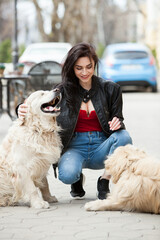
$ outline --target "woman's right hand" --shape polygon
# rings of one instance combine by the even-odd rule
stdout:
[[[24,103],[22,104],[18,107],[18,118],[22,119],[22,121],[25,117],[28,109],[28,106]]]

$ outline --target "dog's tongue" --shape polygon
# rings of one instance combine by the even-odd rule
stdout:
[[[55,112],[60,111],[60,108],[57,108],[52,106],[48,106],[44,108],[45,111],[48,112],[46,111],[51,112]]]
[[[53,111],[54,109],[54,107],[50,106],[48,106],[44,109],[47,111]]]

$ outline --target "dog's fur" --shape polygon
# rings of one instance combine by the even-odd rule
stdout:
[[[28,106],[28,110],[24,120],[18,119],[14,122],[0,147],[0,206],[14,205],[20,202],[21,204],[26,203],[35,208],[49,208],[49,202],[56,202],[57,200],[55,197],[50,195],[48,184],[46,176],[49,168],[53,163],[57,163],[61,152],[61,141],[58,133],[61,129],[57,124],[56,120],[59,110],[56,106],[60,100],[60,94],[56,91],[37,91],[28,96],[26,103]],[[46,105],[46,103],[50,105],[50,107]]]
[[[117,148],[114,152],[105,162],[105,167],[106,173],[112,175],[111,179],[114,184],[113,191],[109,194],[105,200],[99,200],[93,201],[86,203],[85,208],[87,210],[116,210],[129,211],[146,212],[158,214],[160,213],[160,162],[152,159],[143,151],[136,148],[132,145],[128,145]]]

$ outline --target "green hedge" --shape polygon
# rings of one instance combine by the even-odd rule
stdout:
[[[7,39],[3,41],[0,44],[0,63],[11,63],[12,61],[12,44],[10,39]],[[25,49],[25,45],[23,44],[19,46],[19,56],[21,56]]]
[[[8,63],[12,62],[12,53],[11,40],[9,39],[8,39],[4,40],[4,41],[0,43],[0,62],[3,63]]]

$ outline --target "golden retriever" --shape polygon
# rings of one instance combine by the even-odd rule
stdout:
[[[24,204],[29,203],[30,206],[36,208],[49,208],[49,203],[58,201],[55,197],[50,195],[47,179],[46,177],[48,170],[53,163],[57,163],[61,152],[61,141],[59,135],[60,128],[57,124],[56,119],[60,110],[57,106],[61,99],[61,95],[57,90],[47,91],[41,91],[41,90],[33,93],[27,98],[26,103],[28,106],[28,110],[24,120],[18,119],[13,123],[0,147],[0,206],[14,205],[18,203]]]
[[[160,162],[150,158],[145,152],[140,150],[136,148],[132,145],[125,145],[127,146],[118,147],[114,152],[105,162],[105,167],[106,173],[111,175],[111,179],[114,184],[113,189],[109,195],[108,193],[107,199],[103,200],[98,200],[89,202],[85,204],[85,209],[89,211],[94,210],[116,210],[129,211],[146,212],[158,214],[160,213]]]

